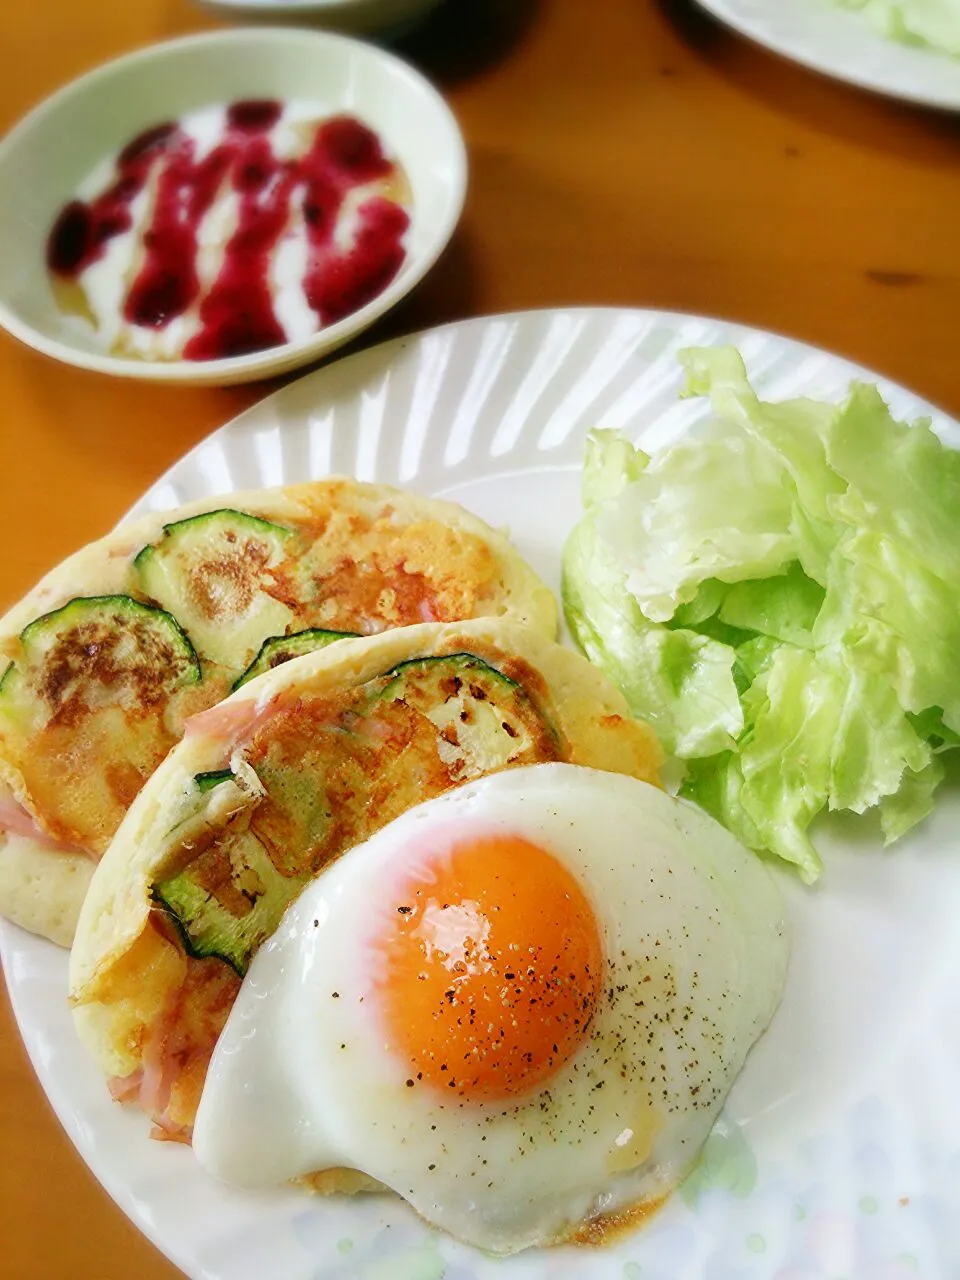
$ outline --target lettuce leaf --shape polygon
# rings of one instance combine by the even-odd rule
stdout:
[[[897,792],[884,797],[880,803],[880,820],[885,845],[889,845],[905,834],[931,812],[934,804],[934,793],[944,777],[944,766],[935,757],[921,771],[907,771]]]
[[[736,350],[719,348],[683,352],[687,395],[709,396],[711,419],[682,440],[649,458],[614,432],[591,434],[583,483],[585,514],[565,544],[562,601],[576,642],[622,687],[635,714],[651,721],[668,749],[688,762],[683,792],[713,813],[748,846],[791,862],[808,882],[822,869],[808,828],[823,809],[878,810],[885,839],[894,841],[928,813],[943,770],[937,756],[960,745],[960,453],[945,447],[927,423],[897,423],[876,388],[855,383],[842,406],[802,398],[771,405],[757,398]]]
[[[599,532],[619,561],[628,588],[647,620],[654,622],[668,622],[680,607],[694,601],[702,585],[713,579],[723,583],[780,573],[796,558],[796,541],[791,532],[792,496],[785,482],[786,467],[773,448],[739,426],[736,396],[727,389],[735,380],[737,357],[717,372],[725,380],[717,393],[718,407],[729,409],[729,416],[716,416],[699,435],[687,437],[653,457],[619,494],[619,501],[606,507],[594,503]],[[590,507],[590,480],[584,480],[584,498]],[[738,511],[737,524],[730,523],[729,511]]]
[[[623,692],[633,713],[653,725],[666,749],[683,758],[711,755],[732,745],[742,726],[742,713],[732,672],[735,650],[687,629],[668,629],[650,624],[625,586],[622,573],[598,537],[595,522],[589,519],[582,521],[564,546],[562,604],[574,639],[586,656],[606,671]]]
[[[718,611],[720,620],[730,626],[806,648],[813,648],[813,629],[825,599],[825,590],[805,573],[796,561],[784,574],[764,580],[753,579],[740,582],[729,588]]]

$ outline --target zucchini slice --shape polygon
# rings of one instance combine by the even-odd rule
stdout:
[[[399,699],[428,718],[438,731],[438,750],[444,763],[455,768],[458,781],[465,781],[511,764],[533,752],[542,752],[544,740],[552,741],[549,727],[533,706],[521,685],[473,654],[463,653],[412,660],[394,668],[380,697],[384,700]]]
[[[21,715],[26,723],[42,724],[69,702],[80,702],[93,712],[108,702],[119,707],[138,710],[161,703],[182,686],[199,683],[202,669],[193,646],[172,614],[124,595],[76,597],[61,607],[32,621],[19,635],[23,656],[7,667],[0,682],[0,703],[7,712]]]
[[[273,865],[262,843],[248,830],[212,846],[182,872],[153,886],[153,899],[174,918],[189,954],[197,957],[218,956],[227,962],[242,977],[258,947],[275,932],[287,904],[302,891],[304,880],[282,876]]]
[[[408,661],[334,697],[308,697],[266,725],[248,746],[247,760],[266,793],[251,800],[243,834],[235,834],[215,819],[208,825],[218,833],[179,874],[155,886],[153,897],[175,916],[191,954],[220,956],[242,976],[253,953],[276,927],[286,906],[315,874],[410,806],[478,775],[518,764],[555,760],[561,753],[553,730],[523,685],[471,653],[459,653]],[[214,805],[218,785],[230,777],[229,771],[220,770],[195,776],[196,787],[212,790],[206,804]]]
[[[475,675],[492,690],[519,689],[517,682],[474,654],[460,652],[447,655],[430,656],[410,659],[398,664],[383,676],[387,683],[382,690],[382,696],[390,698],[409,694],[415,686],[421,690],[417,700],[422,702],[426,698],[446,697],[451,689],[441,687],[441,683],[451,679],[463,681]]]
[[[203,793],[211,790],[222,783],[232,779],[234,775],[231,770],[226,769],[203,772],[195,775],[194,781],[199,791]]]
[[[31,622],[20,635],[20,652],[4,674],[0,691],[0,748],[5,762],[19,774],[27,805],[45,831],[62,842],[97,854],[105,849],[137,792],[163,759],[178,736],[170,727],[170,712],[182,691],[190,701],[201,678],[201,662],[172,615],[126,596],[77,597],[60,608]]]
[[[315,629],[309,629],[285,636],[273,636],[264,641],[252,663],[233,684],[234,691],[250,680],[294,658],[323,648],[342,638],[353,638],[358,633]]]
[[[290,540],[296,536],[293,530],[233,509],[221,509],[166,525],[160,540],[141,549],[133,562],[145,594],[176,615],[202,657],[234,671],[243,671],[268,637],[282,635],[295,616],[292,609],[269,593],[272,572],[288,555]]]

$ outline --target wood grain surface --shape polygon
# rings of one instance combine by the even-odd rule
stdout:
[[[363,345],[448,320],[514,309],[570,304],[661,306],[721,316],[794,335],[869,365],[960,416],[956,326],[960,302],[960,118],[918,110],[831,83],[772,57],[727,32],[685,0],[449,0],[400,46],[443,89],[462,124],[471,158],[470,192],[462,223],[441,263],[410,299],[362,339]],[[0,333],[0,608],[13,601],[62,556],[107,530],[156,476],[210,431],[273,387],[204,390],[148,387],[62,367]],[[108,1200],[61,1132],[30,1069],[6,1001],[0,996],[0,1273],[8,1280],[74,1276],[102,1280],[166,1280],[179,1274]],[[139,45],[214,25],[187,0],[7,0],[0,8],[0,130],[77,73]]]

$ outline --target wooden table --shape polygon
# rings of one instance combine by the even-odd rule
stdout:
[[[505,310],[566,304],[648,305],[714,314],[782,331],[862,361],[960,415],[956,346],[960,295],[960,119],[904,107],[827,82],[762,53],[723,30],[684,0],[450,0],[402,46],[445,90],[462,124],[470,151],[471,187],[464,219],[442,263],[411,299],[363,340],[367,342],[452,319]],[[11,603],[62,556],[107,530],[154,478],[201,437],[272,388],[177,390],[113,381],[55,364],[0,334],[0,428],[4,459],[0,487],[0,605]],[[4,1000],[0,1005],[0,1273],[8,1280],[58,1276],[152,1280],[179,1274],[114,1208],[72,1149],[42,1097]],[[59,85],[92,65],[144,43],[213,25],[186,0],[32,0],[10,0],[0,8],[0,131]]]

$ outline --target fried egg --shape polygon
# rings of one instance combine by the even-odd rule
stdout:
[[[745,1057],[778,1005],[788,960],[780,896],[766,868],[705,813],[634,778],[553,762],[499,772],[411,809],[324,871],[288,909],[275,936],[256,954],[213,1056],[192,1140],[200,1164],[224,1181],[254,1189],[329,1168],[357,1169],[405,1198],[422,1218],[468,1243],[498,1254],[586,1235],[599,1218],[658,1205],[688,1171]]]

